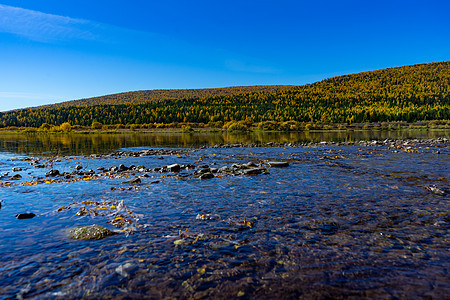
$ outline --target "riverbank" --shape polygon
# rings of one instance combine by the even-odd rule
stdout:
[[[62,133],[69,134],[113,134],[136,133],[158,133],[165,132],[169,133],[218,132],[242,132],[249,131],[256,132],[260,131],[279,132],[297,132],[320,131],[385,131],[408,130],[446,130],[450,129],[450,121],[444,120],[434,120],[430,121],[423,121],[411,123],[403,122],[358,123],[350,124],[326,123],[310,123],[290,121],[284,122],[267,121],[255,124],[251,124],[241,121],[234,121],[216,124],[190,123],[152,124],[103,125],[99,123],[88,126],[71,125],[66,122],[60,126],[46,124],[38,128],[30,127],[12,127],[0,128],[0,133],[50,134]]]

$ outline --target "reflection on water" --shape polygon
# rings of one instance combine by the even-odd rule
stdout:
[[[81,155],[100,154],[124,148],[135,147],[192,147],[211,146],[219,144],[262,144],[270,142],[282,144],[291,143],[321,142],[319,141],[350,142],[364,140],[405,139],[427,139],[443,137],[450,138],[450,130],[423,131],[418,130],[414,131],[406,130],[404,131],[329,131],[279,132],[265,132],[259,131],[243,133],[223,132],[181,133],[165,133],[127,134],[39,134],[32,135],[14,134],[0,134],[0,148],[5,152],[20,154],[40,154],[57,156],[62,155]]]

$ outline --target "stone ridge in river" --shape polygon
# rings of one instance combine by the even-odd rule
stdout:
[[[82,226],[74,228],[68,230],[68,234],[70,238],[78,240],[97,240],[102,239],[108,236],[115,235],[116,233],[106,228],[96,224],[88,226]]]

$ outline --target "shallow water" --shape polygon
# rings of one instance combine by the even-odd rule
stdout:
[[[172,155],[154,155],[142,157],[123,156],[39,156],[40,163],[55,160],[43,169],[35,168],[28,156],[6,153],[0,163],[0,174],[10,173],[0,179],[1,183],[12,183],[0,186],[0,220],[2,227],[0,234],[0,298],[225,298],[383,298],[426,298],[445,299],[450,293],[448,271],[450,259],[449,246],[449,192],[450,149],[447,143],[419,143],[411,141],[391,148],[387,145],[339,146],[329,144],[304,147],[287,147],[179,149]],[[259,163],[266,161],[288,161],[290,165],[284,168],[266,168],[270,173],[251,176],[226,176],[203,180],[191,176],[200,164],[219,167],[250,162]],[[174,164],[196,164],[196,169],[174,173],[146,172],[150,177],[141,179],[143,183],[134,186],[123,182],[144,173],[106,175],[96,169],[100,167],[140,165],[153,168]],[[79,241],[70,239],[66,232],[70,227],[96,224],[125,232],[99,240]],[[96,171],[98,176],[76,176],[69,180],[58,178],[53,183],[43,175],[52,168],[71,173],[77,164]],[[125,227],[115,228],[111,223],[111,211],[100,208],[120,205],[121,200],[126,209],[133,214],[132,223]],[[16,219],[15,214],[33,212],[37,217],[25,220]],[[76,216],[83,207],[99,213]],[[149,149],[140,145],[133,145],[132,151]],[[22,180],[9,180],[13,174],[21,174]],[[31,185],[39,177],[45,178],[41,184]],[[11,172],[13,167],[24,168],[19,172]],[[95,204],[81,204],[91,200]]]

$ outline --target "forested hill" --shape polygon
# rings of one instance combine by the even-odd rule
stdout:
[[[39,108],[54,108],[76,106],[112,105],[129,104],[137,104],[167,100],[189,99],[200,98],[204,98],[216,96],[234,95],[252,92],[275,91],[292,88],[294,86],[284,86],[242,86],[234,87],[216,88],[194,89],[183,89],[161,90],[151,90],[127,92],[78,100],[68,101],[60,103],[38,107]]]
[[[248,124],[266,121],[286,122],[291,121],[306,122],[349,123],[395,121],[450,120],[450,61],[392,68],[336,77],[312,84],[276,90],[224,95],[216,95],[197,98],[193,97],[136,104],[57,107],[42,109],[30,109],[0,113],[0,127],[15,126],[39,127],[44,123],[59,125],[65,122],[75,125],[90,126],[94,120],[106,125],[119,124],[143,124],[189,122],[204,123],[235,121],[244,121]]]

